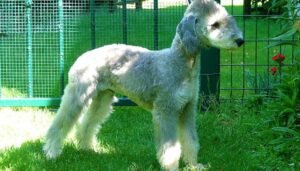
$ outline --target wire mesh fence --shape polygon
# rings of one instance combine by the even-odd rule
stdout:
[[[107,44],[116,43],[123,43],[141,46],[151,49],[160,49],[169,47],[175,34],[176,27],[182,17],[187,4],[187,0],[74,0],[1,0],[0,6],[0,106],[20,105],[39,106],[58,105],[64,87],[67,82],[67,72],[78,56],[87,50]],[[243,47],[233,52],[221,51],[219,61],[215,63],[220,71],[205,72],[201,74],[211,80],[210,76],[217,76],[218,80],[208,85],[217,87],[220,99],[244,99],[256,93],[269,92],[275,79],[269,72],[273,65],[271,57],[279,53],[283,53],[288,56],[286,64],[291,64],[299,54],[299,50],[295,48],[283,47],[265,48],[272,42],[271,37],[276,35],[282,26],[278,23],[267,19],[269,15],[254,14],[248,15],[243,15],[243,3],[238,0],[225,0],[220,2],[237,18],[238,25],[242,28],[246,42]]]
[[[1,74],[0,83],[1,83],[0,98],[38,98],[45,97],[49,98],[60,97],[64,84],[64,68],[72,52],[72,46],[78,41],[76,35],[78,32],[78,23],[77,18],[84,10],[82,7],[78,8],[81,4],[79,2],[70,3],[66,2],[63,6],[59,7],[58,0],[37,1],[21,0],[6,0],[0,2],[0,30],[1,34],[0,41],[0,54],[1,66],[0,70]]]

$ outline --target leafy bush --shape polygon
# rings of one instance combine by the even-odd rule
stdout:
[[[270,115],[270,125],[275,136],[274,140],[269,143],[272,145],[275,152],[279,156],[284,158],[291,163],[294,167],[299,168],[300,166],[300,153],[299,149],[300,143],[300,64],[297,63],[290,67],[283,68],[282,72],[280,75],[281,79],[281,83],[276,86],[274,92],[275,98],[268,102],[267,109],[263,111],[266,112]]]
[[[299,63],[295,64],[291,67],[285,69],[282,73],[281,83],[277,86],[276,85],[275,94],[276,98],[272,101],[270,105],[275,113],[277,113],[276,116],[278,119],[278,125],[287,127],[292,128],[300,127],[300,72],[300,67]]]
[[[275,37],[274,36],[273,40],[277,40],[279,41],[274,43],[269,46],[270,47],[281,45],[288,45],[297,46],[299,45],[300,37],[299,33],[300,31],[300,10],[299,1],[297,0],[272,0],[272,5],[269,10],[271,10],[275,8],[279,8],[279,7],[284,9],[284,11],[281,15],[273,17],[270,19],[275,19],[282,24],[283,28],[279,34]]]
[[[281,53],[271,58],[279,65],[271,68],[270,73],[281,82],[277,86],[276,84],[274,91],[274,98],[270,101],[269,101],[265,112],[269,114],[270,118],[269,122],[275,137],[270,143],[273,148],[275,154],[279,157],[290,163],[289,165],[296,170],[300,170],[300,153],[299,149],[300,145],[300,64],[296,62],[290,67],[284,67],[283,61],[285,58]],[[278,20],[283,26],[281,32],[272,39],[278,41],[268,46],[271,47],[282,45],[286,45],[299,46],[300,38],[299,31],[300,33],[300,19],[299,12],[300,14],[299,1],[295,0],[273,0],[271,9],[281,7],[285,10],[282,15],[272,18]]]

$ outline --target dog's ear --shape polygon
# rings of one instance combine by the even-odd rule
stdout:
[[[199,51],[200,43],[197,37],[195,29],[196,24],[198,21],[197,17],[193,16],[194,15],[190,15],[183,18],[177,27],[177,32],[180,38],[186,52],[187,53],[190,55],[196,55]]]

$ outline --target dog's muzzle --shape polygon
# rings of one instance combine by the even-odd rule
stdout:
[[[235,40],[235,41],[238,46],[239,47],[243,45],[244,44],[244,40],[240,38],[238,39]]]

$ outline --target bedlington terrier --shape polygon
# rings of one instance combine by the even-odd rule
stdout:
[[[175,36],[170,48],[157,51],[152,51],[141,47],[118,44],[109,45],[89,51],[80,56],[69,71],[69,82],[65,89],[60,107],[52,124],[48,131],[43,149],[48,158],[56,158],[62,151],[63,142],[70,130],[77,121],[86,105],[87,109],[77,130],[76,137],[78,141],[78,146],[83,149],[92,149],[95,138],[100,126],[108,117],[112,111],[112,104],[115,98],[114,94],[118,93],[125,95],[140,106],[152,112],[158,160],[162,168],[168,170],[178,170],[180,156],[190,166],[196,168],[201,166],[197,162],[197,157],[199,146],[196,129],[195,117],[198,103],[200,63],[200,48],[213,46],[218,48],[233,49],[241,46],[244,42],[242,34],[233,17],[228,14],[224,8],[213,0],[194,0],[187,8],[182,19],[177,27]]]

